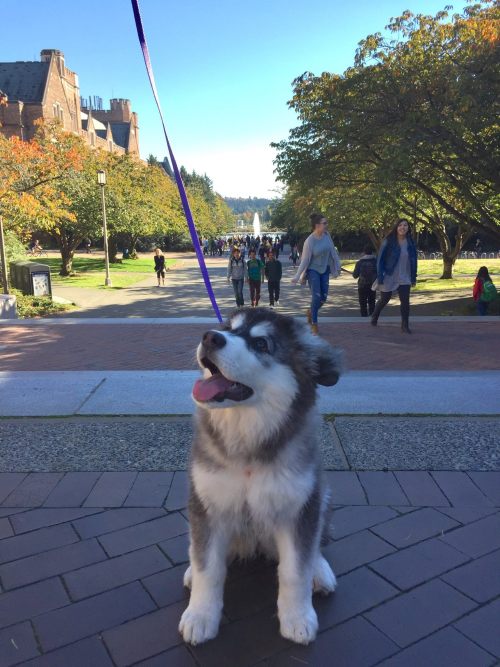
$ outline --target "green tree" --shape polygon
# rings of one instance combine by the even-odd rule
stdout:
[[[426,215],[420,216],[446,246],[445,238],[441,233],[443,216],[453,219],[463,232],[456,237],[460,243],[472,229],[480,229],[499,239],[498,127],[496,101],[498,97],[498,61],[495,48],[498,41],[498,7],[489,0],[467,7],[462,15],[441,12],[435,17],[406,12],[388,24],[390,41],[379,33],[368,37],[360,43],[354,65],[342,75],[324,73],[319,77],[307,72],[296,80],[291,107],[298,113],[300,125],[291,131],[288,140],[278,143],[277,169],[281,180],[302,192],[316,190],[352,193],[371,190],[386,195],[395,215],[410,210],[415,199],[425,200]],[[449,263],[442,277],[452,277]]]
[[[100,195],[97,183],[97,170],[103,167],[100,153],[86,148],[83,163],[83,169],[79,171],[69,170],[59,182],[59,196],[67,202],[67,215],[60,216],[56,223],[47,230],[58,246],[61,256],[61,263],[60,276],[67,276],[71,274],[74,254],[79,245],[87,238],[97,238],[102,235],[102,219]]]

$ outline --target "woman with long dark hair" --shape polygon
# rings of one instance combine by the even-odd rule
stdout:
[[[376,327],[381,311],[390,300],[393,292],[397,291],[400,297],[401,325],[401,332],[410,334],[409,322],[410,302],[410,288],[416,284],[417,270],[417,250],[412,238],[409,222],[401,218],[397,222],[382,244],[377,260],[377,278],[378,288],[381,293],[372,315],[371,324]]]
[[[487,266],[481,266],[478,271],[473,288],[473,298],[477,305],[479,315],[484,316],[488,315],[489,303],[495,300],[497,295],[496,289],[492,282]]]

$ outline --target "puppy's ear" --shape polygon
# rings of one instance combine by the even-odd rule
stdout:
[[[325,386],[334,386],[338,381],[342,372],[342,352],[330,346],[327,342],[316,337],[310,336],[313,340],[310,350],[311,350],[313,363],[312,374],[317,384]]]

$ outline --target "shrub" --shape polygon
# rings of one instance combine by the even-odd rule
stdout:
[[[19,290],[11,288],[10,293],[16,296],[17,312],[19,318],[24,319],[36,317],[45,317],[64,312],[72,308],[70,304],[61,304],[53,302],[52,298],[47,296],[41,296],[25,295]]]

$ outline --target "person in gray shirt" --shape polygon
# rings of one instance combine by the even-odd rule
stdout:
[[[313,334],[318,336],[318,311],[327,300],[329,285],[329,277],[337,278],[340,274],[341,268],[340,258],[327,229],[328,222],[322,214],[312,213],[310,219],[312,232],[305,240],[300,264],[292,282],[297,283],[305,275],[311,291],[311,304],[307,311],[307,318]]]
[[[237,307],[241,307],[244,305],[243,288],[246,275],[246,267],[245,262],[241,255],[240,249],[238,247],[234,247],[228,262],[227,271],[227,280],[230,285],[232,283]]]

